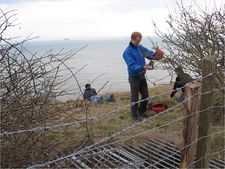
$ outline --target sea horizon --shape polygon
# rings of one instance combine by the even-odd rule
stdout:
[[[76,71],[86,65],[77,75],[78,80],[83,91],[86,83],[92,83],[92,87],[96,89],[97,91],[100,90],[100,94],[117,92],[120,91],[129,91],[130,89],[128,79],[127,66],[122,56],[123,52],[128,45],[130,41],[130,37],[121,37],[119,38],[108,39],[74,40],[59,40],[37,41],[33,41],[26,43],[26,48],[33,53],[37,53],[37,56],[41,55],[50,50],[52,50],[52,53],[57,53],[63,49],[63,52],[74,50],[77,50],[85,46],[87,46],[77,53],[70,61],[66,63]],[[169,83],[170,79],[169,77],[163,78],[169,75],[166,70],[155,69],[157,70],[148,71],[146,74],[149,80],[148,86],[153,87],[154,85],[150,81],[154,82],[158,79],[164,78],[164,79],[159,82],[161,84],[165,84]],[[142,39],[142,45],[152,50],[152,45],[147,36]],[[78,90],[74,93],[79,93],[78,86],[75,81],[76,80],[71,79],[67,86]],[[154,37],[150,37],[154,40],[159,41]],[[106,85],[102,90],[105,83]]]

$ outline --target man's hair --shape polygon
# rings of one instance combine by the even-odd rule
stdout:
[[[90,84],[86,84],[85,87],[86,88],[90,88],[92,86]]]
[[[131,35],[131,39],[136,39],[134,38],[138,37],[142,38],[142,34],[139,32],[133,32]]]
[[[175,71],[178,73],[184,73],[183,70],[182,66],[179,66],[175,68]]]

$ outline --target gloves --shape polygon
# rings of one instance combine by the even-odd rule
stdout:
[[[155,54],[156,58],[154,59],[158,60],[162,59],[164,55],[164,53],[161,49],[157,49]]]
[[[170,95],[171,99],[176,93],[174,90]]]

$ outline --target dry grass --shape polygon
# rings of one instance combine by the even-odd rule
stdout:
[[[145,131],[150,130],[150,131],[137,137],[121,142],[124,144],[129,144],[138,145],[144,142],[149,138],[158,138],[169,141],[176,144],[178,147],[182,147],[182,121],[175,123],[159,129],[153,130],[153,128],[160,126],[169,122],[177,118],[182,117],[183,113],[183,108],[182,106],[167,112],[161,116],[148,121],[140,125],[129,131],[115,137],[111,141],[130,137]],[[91,141],[87,142],[86,145],[94,143],[99,141],[104,138],[113,134],[135,123],[131,119],[130,114],[130,110],[131,109],[127,108],[120,111],[114,113],[109,116],[104,116],[97,120],[93,120],[88,122],[88,126],[91,138]],[[64,152],[68,152],[68,148],[70,149],[74,149],[80,146],[86,140],[87,132],[85,127],[85,123],[81,123],[80,125],[72,126],[55,130],[47,132],[46,135],[50,142],[54,143],[56,140],[62,143],[60,147],[57,147]],[[91,118],[104,114],[114,109],[121,107],[122,105],[129,104],[130,100],[130,92],[119,92],[114,94],[117,102],[111,103],[92,104],[88,111],[88,117]],[[71,107],[68,112],[65,116],[66,118],[70,117],[70,121],[77,120],[85,119],[85,112],[81,111],[79,112],[73,110],[73,102],[66,106]],[[177,104],[176,98],[171,99],[167,94],[166,96],[156,97],[149,101],[158,101],[166,103],[171,107]],[[149,88],[150,95],[154,95],[159,94],[163,92],[171,90],[172,86],[170,85],[163,85],[156,88]],[[212,139],[212,144],[209,151],[213,151],[221,148],[224,138],[219,136]],[[215,128],[212,127],[212,131],[219,131],[223,126],[218,126]],[[156,113],[150,111],[146,113],[151,116],[155,115]]]
[[[114,113],[109,116],[104,116],[96,121],[89,121],[88,125],[90,132],[92,143],[100,140],[105,137],[117,132],[133,124],[130,115],[130,108],[126,108],[122,110]],[[72,144],[75,146],[81,145],[85,139],[86,133],[85,124],[81,123],[80,125],[72,126],[66,128],[62,128],[52,131],[46,132],[47,137],[52,144],[56,140],[63,140],[64,143],[67,142],[67,145]],[[112,93],[115,95],[116,101],[115,103],[110,103],[92,104],[88,111],[88,117],[91,118],[107,113],[112,110],[119,108],[122,106],[130,103],[130,92],[119,92],[117,93]],[[183,114],[178,108],[177,110],[171,111],[160,117],[149,121],[135,128],[131,131],[118,136],[112,140],[115,140],[131,136],[135,134],[139,133],[166,123],[175,118]],[[168,128],[164,128],[160,130],[157,130],[150,134],[146,133],[141,136],[134,139],[127,141],[135,143],[141,142],[147,138],[152,137],[157,137],[170,139],[174,138],[175,133],[180,136],[181,124],[171,126],[170,129],[174,131],[168,132]],[[63,105],[66,107],[70,107],[70,108],[67,114],[64,114],[65,119],[69,120],[69,121],[85,119],[85,112],[79,110],[78,112],[79,108],[73,108],[74,103],[70,101],[69,105]],[[159,94],[163,92],[171,90],[171,85],[163,85],[156,88],[150,88],[149,91],[150,95],[154,95]],[[167,103],[170,107],[176,104],[176,99],[170,99],[169,96],[157,97],[149,101],[159,101]],[[147,114],[152,116],[156,113],[152,112],[147,112]]]

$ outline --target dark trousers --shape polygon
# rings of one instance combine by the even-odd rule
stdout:
[[[139,91],[141,95],[141,99],[145,99],[149,97],[148,90],[148,88],[146,80],[144,77],[140,78],[133,77],[129,77],[129,81],[131,90],[131,100],[132,104],[131,109],[132,117],[135,118],[139,115],[143,115],[146,112],[147,108],[148,100],[144,101],[143,101],[140,103],[139,104],[137,103],[134,104],[135,101],[136,103],[139,99]]]

